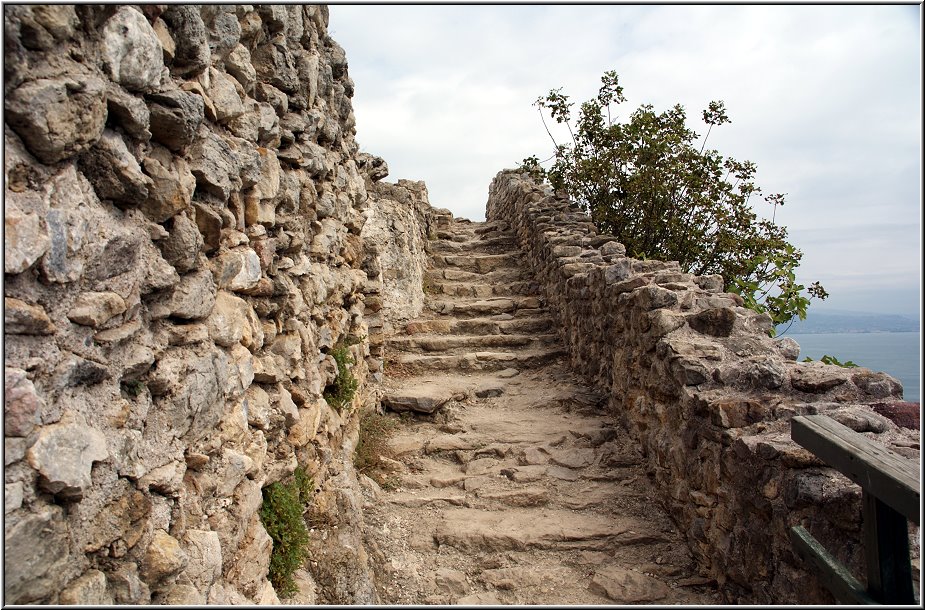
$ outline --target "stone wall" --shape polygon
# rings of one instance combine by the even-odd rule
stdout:
[[[424,276],[428,263],[428,242],[436,221],[436,212],[429,204],[426,186],[422,181],[400,180],[395,184],[380,181],[388,172],[382,159],[372,158],[368,164],[376,169],[368,174],[367,189],[369,200],[367,219],[361,233],[366,249],[370,280],[365,291],[366,319],[370,334],[370,351],[374,359],[371,367],[380,372],[384,346],[388,337],[401,329],[403,324],[419,315],[424,305]]]
[[[917,461],[919,457],[918,430],[904,429],[878,413],[901,401],[902,387],[893,377],[865,369],[796,362],[800,347],[791,339],[770,339],[771,319],[742,307],[739,296],[724,292],[720,276],[696,277],[681,271],[677,263],[630,259],[615,238],[598,235],[587,216],[569,201],[517,172],[503,171],[491,183],[486,217],[510,223],[545,292],[547,301],[557,317],[573,368],[610,393],[613,412],[635,433],[670,514],[674,515],[705,575],[718,581],[729,602],[770,603],[831,603],[829,595],[793,554],[787,533],[790,526],[801,523],[861,578],[864,573],[860,537],[859,488],[789,440],[789,420],[793,415],[823,413]]]
[[[375,255],[368,256],[360,236],[368,216],[367,181],[379,172],[373,158],[358,154],[345,52],[327,34],[328,11],[321,5],[4,6],[5,296],[5,600],[9,603],[266,603],[278,600],[266,576],[272,543],[258,519],[262,488],[304,466],[316,481],[311,570],[299,576],[309,589],[316,580],[318,601],[372,604],[376,596],[359,536],[361,515],[351,457],[356,440],[358,412],[369,399],[368,365],[381,366],[369,353],[366,296],[383,273]],[[340,413],[322,398],[338,371],[331,349],[359,339],[351,348],[361,391]]]

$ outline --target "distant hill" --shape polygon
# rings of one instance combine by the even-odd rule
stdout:
[[[798,319],[794,321],[786,334],[853,333],[892,332],[915,332],[920,330],[920,320],[900,315],[830,310],[826,311],[808,312],[807,319],[802,321]],[[778,332],[782,332],[787,325],[778,326]]]

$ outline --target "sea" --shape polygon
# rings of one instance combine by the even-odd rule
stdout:
[[[795,334],[786,333],[781,336],[795,339],[801,346],[800,361],[807,357],[818,360],[824,355],[832,356],[841,362],[851,361],[860,366],[890,374],[902,383],[904,392],[904,400],[911,402],[920,402],[921,364],[920,332],[858,332],[856,333],[829,333]]]

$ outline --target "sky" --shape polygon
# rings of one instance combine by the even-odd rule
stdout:
[[[578,104],[596,95],[604,71],[617,71],[627,99],[616,114],[624,119],[641,104],[652,104],[659,113],[680,102],[686,109],[690,128],[703,135],[706,130],[699,115],[711,100],[723,100],[732,122],[712,130],[708,145],[724,155],[757,163],[757,183],[765,193],[787,193],[787,203],[777,211],[776,220],[789,228],[790,241],[805,253],[797,276],[804,284],[819,280],[832,296],[810,308],[918,315],[921,308],[922,112],[921,7],[917,5],[748,5],[507,5],[330,5],[329,34],[345,49],[356,92],[353,101],[361,150],[383,157],[390,167],[389,182],[402,178],[426,181],[431,204],[472,220],[483,220],[489,183],[500,169],[512,168],[530,154],[546,160],[554,150],[533,101],[558,86]],[[757,200],[758,214],[769,215],[771,206]]]

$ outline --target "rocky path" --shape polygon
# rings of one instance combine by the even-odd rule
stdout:
[[[407,411],[390,442],[389,484],[381,487],[364,476],[365,518],[379,564],[378,586],[381,603],[393,604],[719,604],[715,589],[694,571],[687,547],[658,502],[630,437],[605,414],[605,401],[568,372],[552,321],[511,237],[500,225],[445,219],[432,246],[432,266],[425,283],[429,309],[390,342],[384,403],[391,411]]]

